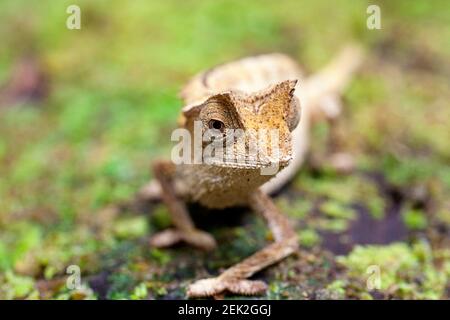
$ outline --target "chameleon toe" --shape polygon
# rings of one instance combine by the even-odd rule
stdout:
[[[219,277],[211,278],[199,280],[189,286],[187,292],[187,296],[190,298],[196,298],[216,296],[220,295],[226,292],[241,295],[259,295],[265,293],[267,289],[267,285],[263,281],[259,281],[242,279],[223,279]]]
[[[259,295],[265,293],[267,289],[267,284],[262,281],[248,280],[243,279],[239,280],[235,280],[229,281],[227,284],[227,290],[235,294],[242,295]]]
[[[190,298],[197,298],[214,296],[218,295],[223,292],[226,288],[225,282],[218,278],[209,278],[205,279],[199,280],[189,286],[187,292],[187,296]]]
[[[150,246],[158,248],[162,248],[169,247],[177,243],[182,240],[182,239],[181,235],[179,231],[174,229],[168,229],[157,233],[150,238],[149,242]]]

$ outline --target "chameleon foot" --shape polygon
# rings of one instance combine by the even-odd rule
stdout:
[[[186,231],[177,229],[168,229],[157,233],[150,238],[150,245],[156,247],[160,248],[167,247],[171,246],[179,242],[183,241],[195,247],[208,251],[214,249],[217,245],[215,239],[208,233],[203,231],[197,230]]]
[[[197,298],[213,296],[219,296],[225,292],[229,292],[240,295],[258,295],[263,293],[267,290],[267,285],[262,281],[258,281],[242,279],[222,279],[219,275],[219,277],[205,279],[197,281],[189,286],[187,292],[188,298]]]

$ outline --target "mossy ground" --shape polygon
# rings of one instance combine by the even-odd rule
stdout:
[[[118,1],[77,1],[82,11],[82,29],[76,31],[65,28],[66,7],[74,1],[16,1],[0,3],[0,83],[7,83],[23,56],[32,57],[46,73],[48,95],[42,99],[27,99],[0,106],[0,298],[79,299],[83,298],[170,299],[185,298],[186,285],[198,278],[214,275],[259,249],[272,238],[261,219],[243,209],[209,212],[194,206],[191,210],[198,225],[212,232],[221,246],[214,253],[203,253],[184,246],[163,250],[148,248],[148,235],[170,224],[164,206],[136,201],[135,192],[150,178],[149,165],[152,159],[170,156],[170,137],[180,106],[176,91],[196,71],[242,56],[275,51],[285,52],[302,62],[309,73],[321,67],[349,41],[359,41],[366,49],[366,61],[344,96],[345,112],[332,131],[325,123],[314,128],[311,155],[301,173],[274,200],[292,220],[299,232],[300,252],[255,276],[270,283],[266,298],[303,299],[355,298],[359,299],[450,298],[450,88],[450,48],[449,1],[381,2],[382,30],[367,30],[366,23],[368,2],[290,1],[136,1],[127,5]],[[334,151],[348,152],[355,158],[356,168],[346,175],[335,172],[327,163],[327,156]],[[82,289],[70,290],[66,287],[67,266],[78,265],[82,273]],[[371,290],[367,285],[373,278],[370,266],[379,266],[380,289]]]

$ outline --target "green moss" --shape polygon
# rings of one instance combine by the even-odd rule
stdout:
[[[153,259],[158,263],[162,265],[164,265],[171,261],[171,256],[167,250],[161,250],[156,248],[152,248],[150,251],[150,255],[152,259]]]
[[[108,279],[110,285],[108,293],[108,298],[117,300],[122,299],[126,299],[130,297],[130,293],[135,288],[136,281],[134,277],[128,273],[122,272],[118,273],[113,273]]]
[[[314,222],[314,226],[315,226],[319,229],[326,231],[329,231],[335,233],[341,233],[346,231],[349,227],[349,221],[344,219],[319,219],[315,221]]]
[[[346,294],[346,283],[344,280],[340,279],[334,281],[328,285],[327,285],[326,289],[330,292],[330,296],[334,297],[336,299],[344,299]]]
[[[366,204],[372,217],[379,220],[385,217],[385,200],[378,196],[374,196],[376,197],[368,197]]]
[[[4,279],[0,279],[0,299],[21,299],[26,298],[33,294],[35,288],[35,284],[33,278],[24,276],[17,275],[10,271],[7,271],[4,275]]]
[[[381,288],[385,290],[394,285],[404,281],[398,275],[403,271],[411,270],[418,267],[419,265],[417,260],[410,248],[406,244],[398,243],[386,247],[376,246],[358,246],[346,257],[339,257],[338,261],[349,268],[351,274],[364,277],[367,271],[370,266],[379,266],[381,273]]]
[[[349,218],[355,216],[348,210],[343,209],[344,205],[358,204],[362,204],[366,206],[373,217],[378,219],[384,217],[385,205],[385,201],[380,195],[374,182],[365,177],[359,175],[341,176],[334,174],[326,174],[317,179],[305,174],[301,174],[295,181],[296,185],[308,194],[307,199],[319,197],[324,197],[328,200],[325,205],[325,211],[331,215],[342,214]]]
[[[140,284],[136,286],[130,296],[130,299],[135,300],[140,300],[145,299],[148,295],[147,285],[144,283],[140,283]]]
[[[269,299],[273,299],[277,300],[281,299],[286,298],[283,294],[285,285],[281,284],[283,283],[276,282],[272,282],[274,283],[269,284],[269,286],[267,294],[267,298]]]
[[[161,204],[157,206],[156,206],[153,212],[151,219],[152,223],[157,229],[162,230],[167,228],[172,225],[172,222],[169,215],[168,211],[167,206]]]
[[[161,297],[167,295],[167,289],[159,284],[154,284],[154,283],[150,285],[150,287],[152,291],[157,297]]]
[[[411,229],[414,230],[421,230],[426,228],[427,226],[427,218],[425,214],[422,210],[414,209],[408,209],[410,210],[406,210],[403,214],[403,220],[406,226]]]
[[[298,232],[298,236],[300,244],[303,246],[308,247],[312,247],[320,243],[321,239],[319,234],[313,229],[306,229]]]
[[[124,218],[118,219],[114,224],[114,233],[117,237],[127,239],[140,237],[146,235],[148,232],[148,223],[146,217],[142,216],[136,216],[138,217]]]
[[[40,226],[27,222],[20,222],[10,225],[7,229],[11,236],[11,238],[4,238],[3,243],[0,247],[0,255],[2,258],[0,263],[0,267],[4,268],[3,270],[10,268],[20,261],[22,259],[32,250],[41,245],[42,241],[42,230]],[[0,239],[3,237],[0,234]]]
[[[313,206],[312,202],[305,199],[300,199],[292,201],[282,197],[276,200],[277,207],[284,213],[288,215],[293,218],[304,219],[310,212]]]
[[[327,201],[320,206],[320,210],[328,216],[332,218],[342,219],[346,220],[350,220],[355,219],[355,212],[352,210],[348,208],[337,202],[329,201]]]
[[[379,274],[373,271],[374,266],[379,271],[380,281],[380,290],[387,292],[394,292],[400,297],[404,298],[427,299],[439,299],[444,293],[445,287],[449,277],[433,264],[433,253],[427,242],[417,242],[411,247],[403,243],[397,243],[387,246],[358,246],[347,256],[338,257],[338,261],[347,267],[350,276],[356,276],[365,282],[374,280]]]

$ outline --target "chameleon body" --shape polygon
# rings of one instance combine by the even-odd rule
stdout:
[[[360,56],[359,50],[351,47],[346,49],[329,65],[320,72],[310,77],[304,77],[302,70],[294,60],[284,54],[270,54],[246,58],[219,66],[199,74],[192,78],[180,93],[185,106],[180,117],[180,126],[188,130],[191,134],[195,134],[195,123],[200,124],[202,134],[209,129],[218,129],[226,139],[228,129],[239,129],[246,131],[265,129],[276,129],[278,152],[274,155],[269,144],[264,145],[266,152],[259,157],[247,158],[242,164],[230,161],[175,165],[171,162],[157,161],[153,166],[155,181],[142,189],[141,194],[149,198],[162,198],[168,207],[174,227],[160,232],[151,237],[151,246],[164,247],[182,241],[206,250],[215,249],[216,243],[212,236],[195,228],[185,205],[186,202],[197,202],[209,208],[223,208],[246,204],[265,219],[274,237],[275,242],[216,277],[197,281],[189,286],[186,294],[190,297],[219,296],[226,292],[238,294],[261,294],[266,288],[265,282],[246,280],[260,270],[292,254],[299,247],[296,235],[285,216],[280,213],[268,196],[290,180],[302,163],[308,144],[308,133],[311,122],[320,115],[331,118],[339,114],[338,96],[358,64]],[[276,176],[261,174],[261,170],[275,163],[281,170]],[[250,140],[245,146],[249,148]]]
[[[291,146],[291,131],[288,126],[293,130],[298,123],[300,112],[298,100],[293,94],[297,80],[302,76],[299,67],[291,58],[281,54],[271,54],[247,58],[220,66],[200,74],[193,78],[184,88],[181,95],[186,105],[180,123],[191,130],[192,119],[198,119],[195,115],[202,116],[193,111],[213,100],[212,109],[221,109],[212,111],[206,110],[201,110],[209,120],[215,117],[223,120],[232,117],[228,122],[238,129],[277,129],[281,133],[280,142],[281,157],[285,157],[287,161],[280,161],[280,170],[292,159]],[[211,208],[222,208],[247,204],[249,194],[273,177],[269,175],[262,175],[260,169],[263,165],[259,160],[254,163],[241,166],[231,165],[186,165],[177,167],[183,184],[181,188],[191,201],[195,201]],[[219,95],[219,106],[214,103]],[[255,113],[256,106],[260,109]],[[291,122],[287,124],[286,119]]]

